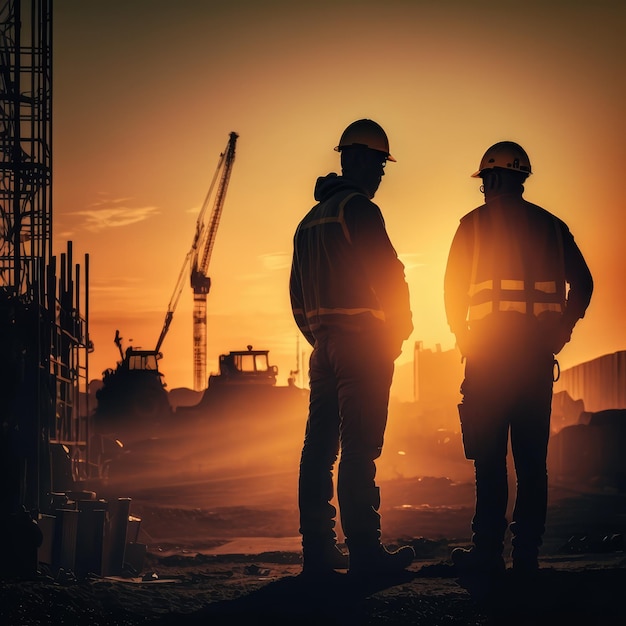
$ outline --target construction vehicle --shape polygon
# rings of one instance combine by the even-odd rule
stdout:
[[[245,350],[233,351],[219,356],[219,373],[209,375],[209,384],[199,403],[193,407],[177,407],[177,415],[194,414],[204,421],[212,422],[217,418],[228,420],[232,425],[241,416],[249,417],[253,416],[265,423],[274,423],[277,428],[282,421],[299,423],[307,411],[308,392],[296,386],[294,378],[290,377],[286,386],[277,385],[278,367],[269,363],[269,350],[255,350],[249,344]]]
[[[97,404],[94,413],[94,430],[100,436],[112,440],[121,439],[123,443],[138,439],[159,435],[161,427],[166,425],[172,414],[162,374],[158,368],[158,359],[162,356],[156,351],[130,347],[123,351],[121,334],[116,330],[115,341],[120,353],[120,359],[115,369],[108,369],[103,372],[102,385],[96,392]],[[103,459],[101,463],[108,463],[112,459]]]
[[[231,351],[219,356],[219,372],[209,375],[209,383],[198,404],[176,406],[172,417],[158,435],[130,441],[110,466],[110,483],[132,490],[152,485],[157,477],[160,484],[217,476],[269,472],[283,468],[297,466],[302,434],[308,406],[308,391],[296,386],[294,378],[290,378],[287,385],[277,385],[278,368],[270,363],[269,350],[256,350],[249,344],[246,349]]]
[[[219,374],[211,374],[209,378],[209,387],[219,384],[238,385],[275,385],[278,369],[275,365],[269,365],[269,350],[253,350],[252,346],[248,345],[246,351],[232,351],[219,357]]]
[[[307,411],[308,393],[291,382],[286,386],[277,385],[278,367],[269,363],[269,350],[254,350],[250,345],[244,350],[236,350],[219,356],[219,372],[210,374],[208,387],[197,402],[198,393],[187,388],[176,396],[181,404],[174,407],[166,420],[159,419],[159,413],[135,415],[134,424],[127,421],[118,424],[119,432],[123,432],[123,447],[108,446],[108,457],[102,462],[107,466],[106,477],[109,486],[132,493],[152,486],[156,479],[161,485],[225,474],[233,475],[241,471],[266,471],[277,464],[285,464],[288,456],[290,466],[296,466],[303,419]],[[268,456],[260,442],[269,438],[275,453]],[[111,443],[110,435],[106,440]]]
[[[231,131],[226,149],[221,153],[216,171],[198,216],[191,246],[186,255],[167,309],[162,329],[154,349],[147,350],[133,347],[122,349],[122,339],[118,329],[114,340],[120,352],[120,359],[115,369],[109,369],[103,372],[102,386],[96,393],[97,404],[94,416],[97,433],[112,438],[120,438],[126,442],[152,436],[160,436],[162,429],[167,427],[172,415],[163,377],[158,367],[158,362],[162,357],[161,348],[169,329],[189,271],[194,295],[193,326],[194,390],[204,389],[206,372],[206,302],[211,283],[208,273],[208,269],[234,161],[237,133]],[[219,181],[211,213],[207,220],[207,213],[219,177]]]
[[[198,405],[177,408],[176,413],[181,418],[194,416],[204,423],[226,418],[231,424],[239,414],[249,415],[259,413],[264,416],[267,412],[279,413],[293,401],[297,403],[306,396],[302,389],[296,387],[290,378],[288,386],[277,386],[278,367],[269,363],[269,350],[255,350],[249,344],[245,350],[236,350],[219,356],[219,372],[210,375],[208,387],[204,392]]]

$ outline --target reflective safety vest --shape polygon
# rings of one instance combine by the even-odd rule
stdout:
[[[362,192],[350,191],[343,194],[336,194],[320,204],[308,214],[298,227],[295,243],[303,266],[299,268],[305,277],[303,308],[294,308],[293,313],[299,326],[305,325],[314,330],[324,326],[344,327],[348,330],[355,329],[355,318],[361,316],[365,325],[382,323],[386,322],[386,315],[355,257],[351,264],[348,259],[353,258],[351,236],[344,218],[344,209],[348,202],[356,196],[364,196]],[[313,266],[325,277],[323,281],[306,279]],[[321,238],[324,231],[325,239]]]
[[[546,212],[536,213],[524,213],[515,208],[507,215],[507,207],[496,207],[482,215],[479,209],[473,213],[474,242],[471,275],[468,292],[469,304],[468,320],[470,324],[498,312],[513,312],[533,316],[539,320],[556,321],[564,312],[566,300],[566,288],[562,231],[558,219]]]

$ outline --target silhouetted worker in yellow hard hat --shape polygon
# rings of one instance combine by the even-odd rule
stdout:
[[[310,405],[300,466],[299,487],[300,528],[304,556],[303,574],[323,575],[347,566],[347,559],[336,546],[333,467],[341,450],[337,481],[337,492],[341,521],[349,552],[349,574],[358,579],[401,571],[411,563],[415,554],[409,545],[391,553],[381,545],[380,496],[375,480],[377,458],[382,450],[394,363],[413,327],[404,269],[388,237],[380,208],[371,201],[379,187],[386,163],[393,160],[385,131],[376,123],[365,118],[347,126],[336,149],[341,153],[342,176],[332,173],[317,180],[314,195],[318,202],[296,228],[290,284],[291,303],[296,323],[313,348],[310,363]]]
[[[516,143],[505,141],[493,145],[486,152],[474,177],[481,177],[485,203],[462,218],[449,253],[444,284],[447,319],[465,361],[465,376],[461,389],[463,399],[459,408],[466,458],[475,460],[476,506],[472,522],[473,548],[453,550],[452,558],[460,572],[499,573],[504,571],[503,544],[507,523],[506,514],[508,495],[506,462],[509,433],[517,480],[517,491],[511,526],[513,571],[533,575],[538,570],[538,555],[545,529],[547,505],[547,453],[554,372],[559,368],[555,357],[569,340],[576,322],[585,315],[594,287],[590,271],[566,224],[546,210],[523,199],[524,183],[532,169],[527,153]]]

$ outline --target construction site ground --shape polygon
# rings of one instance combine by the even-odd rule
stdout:
[[[53,572],[42,565],[34,580],[3,580],[0,589],[0,623],[9,625],[66,624],[123,625],[148,624],[377,624],[450,625],[623,624],[626,581],[626,556],[623,549],[626,526],[626,495],[606,488],[551,487],[548,523],[537,580],[529,582],[518,581],[509,569],[498,585],[485,585],[482,580],[460,580],[449,558],[452,548],[469,544],[474,491],[472,483],[455,483],[443,478],[411,477],[382,482],[383,541],[390,546],[413,544],[417,557],[405,574],[356,585],[342,571],[329,580],[311,581],[302,577],[294,476],[282,474],[153,486],[134,490],[130,486],[119,496],[132,496],[132,514],[142,518],[139,539],[148,549],[140,570],[115,577],[90,576],[77,582],[70,572]]]

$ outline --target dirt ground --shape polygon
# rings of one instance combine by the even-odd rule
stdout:
[[[624,534],[626,527],[626,495],[602,490],[551,488],[548,524],[538,580],[524,585],[509,571],[496,587],[459,579],[448,557],[454,546],[468,544],[474,492],[472,483],[456,483],[444,478],[404,478],[381,483],[384,542],[390,546],[413,544],[418,558],[404,575],[366,585],[351,584],[345,574],[339,573],[332,580],[314,584],[302,578],[293,474],[156,486],[133,490],[130,484],[122,495],[132,497],[131,513],[141,518],[139,541],[147,545],[147,554],[141,569],[113,579],[91,576],[77,582],[70,572],[52,572],[43,565],[34,581],[3,580],[0,585],[0,624],[10,626],[49,624],[135,625],[140,624],[345,624],[506,625],[581,624],[601,625],[623,624],[626,581]]]

